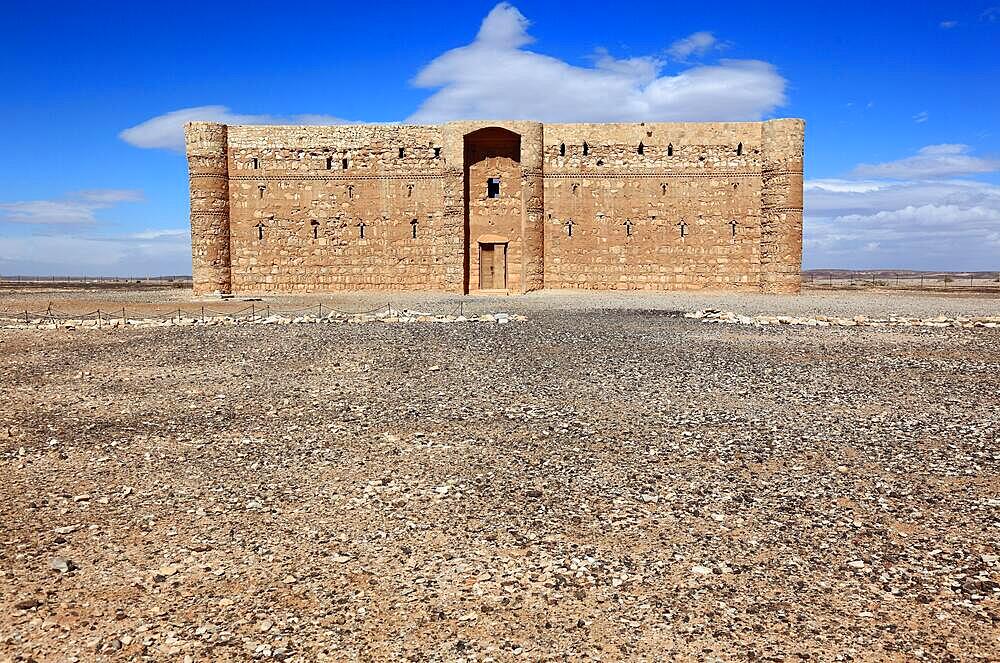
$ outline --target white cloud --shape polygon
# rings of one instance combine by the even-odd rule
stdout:
[[[184,152],[184,124],[193,121],[208,121],[234,125],[245,124],[271,124],[316,125],[342,124],[347,121],[332,116],[313,114],[282,116],[243,114],[234,113],[224,105],[209,105],[176,110],[152,118],[119,133],[119,137],[131,145],[142,148],[157,148],[180,152]]]
[[[37,200],[0,203],[0,221],[24,224],[91,224],[96,222],[96,214],[98,210],[105,209],[124,202],[139,202],[143,200],[142,191],[128,190],[108,189],[82,191],[62,200]]]
[[[616,58],[601,50],[591,67],[583,67],[521,48],[533,40],[527,33],[528,21],[515,7],[501,2],[487,15],[473,43],[445,52],[427,64],[414,79],[416,87],[436,89],[408,121],[434,123],[467,118],[504,118],[562,122],[722,120],[757,120],[785,103],[786,82],[772,64],[755,60],[722,60],[717,64],[691,67],[674,74],[663,74],[664,62],[655,57]],[[707,42],[704,36],[685,46],[692,54]]]
[[[994,270],[998,268],[997,255],[1000,248],[1000,186],[984,182],[963,179],[894,181],[828,179],[807,181],[805,185],[806,215],[804,230],[804,262],[806,267],[872,268],[901,268],[951,270]]]
[[[191,270],[190,257],[190,235],[187,229],[160,229],[113,235],[64,234],[17,236],[0,236],[0,273],[8,275],[135,276],[189,274]]]
[[[929,119],[929,113],[926,111],[921,111],[913,116],[912,118],[914,122],[919,124],[927,122]]]
[[[852,174],[863,177],[873,177],[907,179],[945,177],[950,177],[958,175],[993,172],[1000,169],[1000,160],[970,156],[971,149],[968,145],[958,144],[939,144],[922,147],[916,155],[894,161],[877,164],[859,164],[854,170]]]
[[[958,26],[960,22],[953,20],[944,20],[939,23],[939,26],[943,29],[952,29]]]
[[[678,60],[685,60],[692,55],[704,55],[714,48],[718,46],[717,40],[711,32],[701,31],[692,34],[682,39],[676,41],[669,47],[668,52],[672,57]]]

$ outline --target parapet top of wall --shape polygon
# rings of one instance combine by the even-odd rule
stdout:
[[[347,124],[339,125],[228,125],[229,148],[238,149],[263,149],[279,147],[293,149],[324,148],[340,149],[424,145],[436,147],[441,145],[441,127],[433,125],[369,124]]]
[[[643,144],[651,146],[659,146],[692,144],[705,145],[734,145],[740,142],[757,145],[761,139],[763,122],[639,122],[635,123],[591,123],[545,124],[544,130],[546,146],[560,143],[579,144],[585,141],[592,145],[607,144]]]

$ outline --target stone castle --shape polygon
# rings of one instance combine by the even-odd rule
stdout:
[[[479,291],[524,292],[544,288],[615,289],[706,289],[796,293],[800,286],[802,235],[804,121],[795,118],[760,122],[710,123],[547,124],[525,121],[461,121],[441,125],[235,126],[196,122],[185,127],[190,179],[194,293],[269,292],[393,289],[466,293]]]

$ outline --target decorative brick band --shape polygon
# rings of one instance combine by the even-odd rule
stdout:
[[[804,211],[802,207],[770,207],[766,205],[762,206],[762,210],[770,211],[775,212],[802,212]]]
[[[358,181],[370,181],[393,180],[399,181],[414,180],[425,180],[441,179],[445,177],[445,173],[414,173],[412,174],[359,175],[280,174],[236,175],[229,175],[229,181]]]
[[[636,178],[647,179],[682,178],[693,178],[760,177],[762,171],[726,171],[692,172],[610,172],[553,173],[545,173],[541,176],[547,179],[630,179]]]

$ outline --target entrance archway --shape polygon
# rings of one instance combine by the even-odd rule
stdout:
[[[521,159],[521,135],[499,127],[485,127],[465,135],[463,168],[465,209],[464,214],[464,292],[485,289],[506,289],[510,286],[509,275],[517,276],[520,259],[519,245],[508,242],[506,238],[519,238],[522,232],[523,206]],[[485,236],[495,238],[480,241]]]

